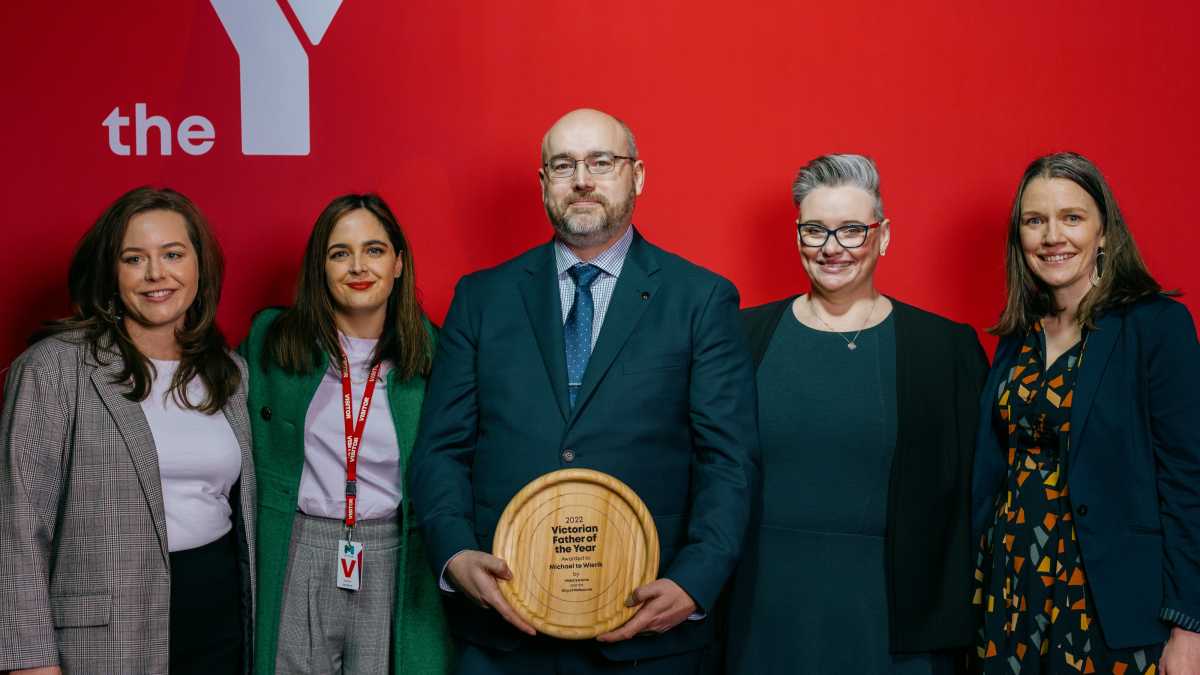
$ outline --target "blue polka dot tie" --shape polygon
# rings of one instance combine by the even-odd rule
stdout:
[[[585,263],[578,263],[567,270],[575,285],[574,300],[564,325],[564,336],[569,398],[572,409],[590,356],[594,305],[590,286],[598,276],[601,270],[596,266]]]

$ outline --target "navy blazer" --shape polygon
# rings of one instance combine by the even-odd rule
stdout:
[[[1067,480],[1075,513],[1075,527],[1092,596],[1105,639],[1112,649],[1162,643],[1169,635],[1169,622],[1200,631],[1200,422],[1200,350],[1191,316],[1184,306],[1159,294],[1104,314],[1088,337],[1073,398]],[[973,481],[973,537],[976,543],[993,520],[995,499],[1005,480],[1007,431],[997,423],[996,399],[1014,363],[1024,336],[1013,335],[1000,341],[981,401],[981,421]]]
[[[660,577],[671,578],[703,608],[711,610],[739,555],[749,515],[750,493],[757,451],[756,396],[752,366],[738,323],[738,295],[730,282],[648,243],[635,232],[573,409],[568,402],[562,315],[553,245],[547,243],[497,267],[466,276],[459,282],[441,333],[410,470],[408,494],[426,537],[432,569],[439,574],[450,557],[463,549],[491,550],[496,523],[508,502],[525,484],[546,473],[565,468],[590,468],[616,476],[640,495],[654,518],[660,539]],[[624,660],[674,654],[706,646],[714,638],[713,620],[687,621],[666,633],[598,647],[610,658]],[[496,615],[466,602],[449,602],[452,631],[476,644],[503,650],[517,649],[526,638]]]

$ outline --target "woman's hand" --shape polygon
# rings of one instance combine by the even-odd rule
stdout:
[[[1191,631],[1178,627],[1174,627],[1163,651],[1160,661],[1160,675],[1200,675],[1200,633]]]

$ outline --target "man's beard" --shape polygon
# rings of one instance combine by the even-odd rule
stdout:
[[[615,205],[604,196],[594,193],[586,195],[572,195],[561,210],[546,203],[548,216],[559,238],[569,245],[575,247],[589,247],[608,241],[619,227],[629,222],[634,207],[636,196],[633,190],[629,190],[625,199]],[[572,203],[584,199],[597,202],[600,208],[598,212],[577,213],[572,215],[566,213]]]

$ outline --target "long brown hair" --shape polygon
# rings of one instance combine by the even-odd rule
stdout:
[[[348,194],[333,199],[318,217],[308,240],[296,288],[295,301],[271,326],[265,339],[265,353],[274,364],[289,372],[298,373],[323,366],[341,350],[334,317],[336,309],[328,287],[325,268],[326,251],[330,235],[339,220],[351,211],[365,209],[377,218],[386,231],[393,248],[402,259],[402,273],[393,286],[388,298],[383,332],[373,355],[372,364],[388,359],[402,379],[428,375],[432,360],[432,342],[417,295],[414,262],[411,248],[398,221],[384,200],[375,194]]]
[[[73,311],[71,316],[47,323],[30,341],[70,331],[81,330],[93,356],[100,363],[108,363],[103,353],[117,351],[124,366],[114,381],[131,385],[124,395],[131,401],[143,401],[150,393],[154,366],[132,342],[123,320],[125,309],[120,298],[117,279],[117,267],[126,231],[131,218],[144,212],[162,210],[178,213],[185,221],[189,238],[197,256],[198,272],[196,297],[186,312],[183,327],[175,332],[181,352],[181,362],[172,379],[169,391],[182,406],[210,414],[218,413],[240,384],[241,372],[227,351],[227,343],[215,320],[223,280],[223,256],[203,215],[186,196],[167,188],[138,187],[122,195],[105,211],[80,240],[70,264],[68,282]],[[208,392],[203,402],[190,401],[186,384],[198,376]]]
[[[1107,311],[1162,291],[1145,264],[1109,186],[1097,166],[1085,157],[1073,152],[1060,152],[1037,158],[1025,169],[1013,203],[1008,231],[1006,258],[1007,302],[999,320],[988,332],[1001,336],[1025,333],[1040,317],[1057,315],[1063,308],[1058,307],[1052,292],[1028,267],[1020,240],[1021,206],[1024,193],[1030,183],[1037,178],[1060,178],[1070,180],[1088,193],[1098,206],[1101,218],[1101,233],[1105,238],[1104,261],[1098,283],[1085,294],[1076,310],[1076,319],[1081,326],[1094,329],[1096,320]]]

